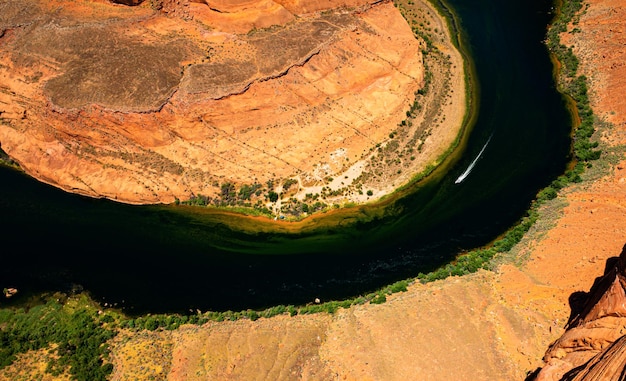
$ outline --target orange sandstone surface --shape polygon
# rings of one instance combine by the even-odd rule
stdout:
[[[443,85],[431,92],[429,104],[447,107],[447,123],[431,123],[416,111],[409,125],[398,131],[424,82],[423,41],[416,38],[406,21],[390,1],[348,0],[327,1],[267,0],[192,2],[182,1],[144,2],[132,7],[103,0],[4,0],[0,8],[0,145],[31,176],[72,192],[130,203],[167,203],[198,195],[219,196],[222,184],[263,185],[262,203],[268,191],[282,192],[282,184],[291,179],[291,195],[302,199],[306,193],[320,193],[325,186],[338,203],[367,201],[389,193],[438,159],[459,134],[464,114],[464,78],[462,60],[444,36],[445,26],[432,9],[420,3],[420,16],[439,20],[441,52],[452,55],[443,66],[455,91],[442,94]],[[376,147],[386,148],[397,159],[391,165],[379,164]],[[420,152],[412,148],[421,143]]]

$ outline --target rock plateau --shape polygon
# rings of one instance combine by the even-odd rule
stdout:
[[[0,145],[31,176],[69,191],[131,203],[167,203],[200,195],[225,198],[224,189],[254,186],[252,201],[263,202],[271,190],[283,193],[283,183],[301,198],[307,193],[333,192],[337,201],[366,201],[364,185],[373,197],[387,193],[430,164],[457,136],[464,113],[462,107],[448,118],[455,128],[427,126],[418,123],[399,132],[400,127],[424,82],[423,41],[417,38],[397,8],[389,1],[355,0],[318,1],[276,0],[166,1],[31,0],[5,0],[0,6]],[[372,159],[382,145],[398,159],[388,169],[373,169]],[[452,78],[458,83],[455,104],[464,104],[463,71]],[[461,69],[460,56],[453,57]],[[412,150],[419,142],[424,149]],[[412,151],[400,159],[404,149]]]

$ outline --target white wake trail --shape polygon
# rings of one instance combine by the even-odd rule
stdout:
[[[464,172],[455,180],[455,184],[458,184],[465,180],[466,177],[470,174],[477,162],[480,158],[488,145],[493,135],[494,134],[490,135],[488,139],[476,157],[470,164]]]

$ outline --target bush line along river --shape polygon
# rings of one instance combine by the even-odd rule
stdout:
[[[513,234],[517,237],[533,219],[524,217],[541,189],[555,189],[555,180],[564,173],[570,160],[572,121],[565,98],[557,91],[551,59],[544,41],[554,5],[549,0],[532,4],[518,0],[499,2],[495,0],[448,1],[456,17],[464,46],[475,63],[475,79],[480,89],[474,125],[462,158],[444,173],[436,173],[402,197],[383,204],[377,209],[359,208],[357,216],[338,213],[322,217],[317,228],[298,233],[263,232],[249,233],[230,229],[222,220],[224,213],[171,206],[133,206],[68,194],[30,179],[18,171],[0,167],[0,209],[4,217],[0,220],[3,243],[1,287],[17,287],[23,295],[48,291],[86,289],[96,300],[122,306],[130,313],[183,312],[197,309],[214,311],[260,309],[277,305],[300,305],[316,300],[338,300],[365,294],[395,282],[435,270],[455,259],[459,253],[482,247],[522,221]],[[472,170],[462,183],[454,182],[472,165]],[[571,172],[562,181],[576,180],[577,173]],[[549,190],[540,197],[551,198]]]

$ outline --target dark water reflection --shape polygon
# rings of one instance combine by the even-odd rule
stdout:
[[[379,288],[385,284],[434,269],[459,253],[488,243],[517,221],[524,213],[537,191],[563,172],[568,159],[570,119],[561,96],[556,92],[552,77],[552,67],[543,41],[552,1],[449,0],[459,17],[475,64],[480,88],[480,110],[463,157],[454,168],[386,208],[387,217],[354,224],[346,223],[298,235],[237,233],[201,214],[186,209],[157,206],[131,206],[67,194],[33,180],[11,169],[0,167],[0,287],[16,287],[24,291],[66,290],[79,285],[90,291],[96,299],[119,303],[132,312],[186,311],[190,309],[215,310],[260,308],[275,304],[305,304],[318,297],[324,300],[348,297]],[[454,183],[492,137],[468,178],[459,184]]]

